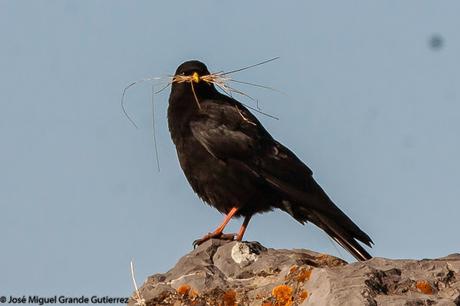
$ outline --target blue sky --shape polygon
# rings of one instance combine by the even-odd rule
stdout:
[[[188,185],[179,166],[166,124],[168,89],[155,97],[157,138],[161,171],[157,172],[152,137],[152,122],[149,85],[141,84],[129,91],[125,107],[140,127],[136,130],[123,115],[120,106],[121,91],[129,82],[146,77],[171,75],[182,61],[192,59],[203,60],[212,71],[232,70],[280,55],[280,60],[233,75],[235,79],[271,86],[286,94],[240,85],[247,94],[258,99],[264,111],[279,117],[278,121],[257,115],[272,135],[295,152],[314,172],[317,180],[332,198],[375,242],[372,255],[393,258],[432,258],[459,252],[460,238],[458,234],[460,157],[460,74],[459,1],[453,1],[292,1],[288,2],[246,1],[219,2],[213,1],[4,1],[0,2],[0,106],[0,207],[1,211],[0,294],[130,295],[129,261],[134,257],[139,283],[153,273],[165,271],[191,249],[191,242],[217,226],[223,216],[199,200]],[[282,211],[254,216],[245,238],[275,248],[305,248],[351,258],[344,251],[338,252],[326,235],[310,224],[302,226]],[[443,38],[442,48],[434,50],[428,46],[433,34]],[[237,230],[241,221],[232,222],[229,230]]]

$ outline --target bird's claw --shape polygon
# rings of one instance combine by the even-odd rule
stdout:
[[[234,233],[229,234],[219,233],[208,233],[208,234],[199,239],[193,241],[193,247],[194,249],[198,246],[207,241],[211,239],[218,239],[232,241],[236,239],[234,238],[238,235]]]

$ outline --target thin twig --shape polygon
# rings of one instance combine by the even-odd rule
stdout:
[[[160,168],[159,155],[158,150],[156,133],[155,122],[155,108],[154,97],[155,93],[154,86],[152,83],[152,95],[151,99],[152,109],[152,122],[153,138],[155,153],[157,168],[158,172],[160,172]]]
[[[131,117],[128,114],[125,108],[124,104],[126,93],[128,89],[136,84],[137,84],[137,82],[133,82],[124,88],[123,91],[121,101],[121,107],[124,114],[136,129],[138,128],[138,127]]]
[[[146,306],[146,303],[144,297],[143,299],[139,291],[135,278],[134,269],[134,264],[132,259],[130,263],[131,271],[131,275],[133,283],[135,290],[136,295],[134,298],[136,302],[135,305],[144,306]]]
[[[238,69],[223,73],[223,75],[231,74],[232,73],[239,72],[245,70],[261,65],[268,63],[272,61],[274,61],[280,58],[281,57],[276,57],[269,59],[258,63],[253,65],[248,66]]]
[[[192,92],[195,99],[196,103],[198,107],[198,109],[202,109],[201,108],[197,95],[196,95],[194,87],[193,82],[190,82]]]
[[[243,119],[244,121],[248,122],[248,123],[253,125],[256,126],[256,123],[253,122],[246,118],[239,109],[237,105],[235,105],[235,107],[237,110],[239,114]]]
[[[138,129],[138,126],[127,112],[127,111],[124,104],[126,99],[127,90],[133,86],[144,82],[150,81],[161,80],[165,78],[163,77],[153,77],[149,78],[146,78],[139,80],[133,82],[127,85],[123,90],[122,96],[121,99],[121,107],[124,114],[135,128]],[[166,88],[170,85],[169,81],[167,85],[159,91],[157,92],[160,92]]]

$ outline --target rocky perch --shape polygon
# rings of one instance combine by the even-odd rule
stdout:
[[[166,273],[151,275],[139,290],[140,297],[145,301],[145,305],[263,305],[405,305],[460,305],[460,254],[453,254],[443,258],[428,260],[396,260],[377,258],[368,261],[348,264],[339,258],[302,249],[290,250],[268,249],[256,242],[230,242],[212,239],[208,241],[180,259],[176,266]],[[139,305],[140,299],[135,292],[127,305]]]

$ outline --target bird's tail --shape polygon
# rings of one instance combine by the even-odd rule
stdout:
[[[315,214],[320,221],[318,225],[335,241],[341,246],[354,256],[357,260],[362,261],[368,260],[373,257],[357,242],[356,237],[345,228],[341,226],[326,216],[319,214]],[[372,241],[369,238],[368,240],[361,241],[369,246],[371,246]]]
[[[301,206],[296,206],[292,205],[289,209],[280,208],[292,216],[301,223],[303,224],[310,221],[326,232],[333,240],[355,257],[358,261],[363,261],[373,258],[360,244],[358,240],[371,247],[373,242],[372,241],[367,234],[366,234],[347,217],[343,214],[343,218],[335,218],[338,216],[331,217],[326,215],[322,212],[308,210]]]
[[[361,261],[370,259],[373,257],[357,242],[360,241],[370,247],[373,243],[370,237],[364,232],[346,215],[337,207],[317,183],[311,178],[308,190],[300,190],[295,188],[275,177],[265,174],[265,178],[271,185],[282,193],[288,200],[282,202],[279,208],[287,212],[302,224],[310,221],[322,229],[341,246],[351,253],[356,259]]]

